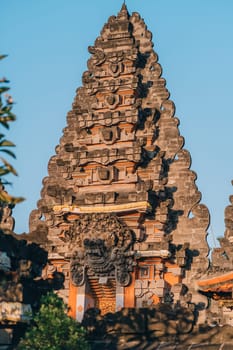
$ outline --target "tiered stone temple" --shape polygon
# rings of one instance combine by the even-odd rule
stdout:
[[[44,235],[43,247],[49,252],[49,263],[44,272],[50,277],[55,270],[64,274],[64,288],[60,293],[70,305],[72,315],[78,319],[82,319],[84,311],[91,307],[98,307],[102,313],[113,312],[124,307],[148,307],[160,302],[179,302],[186,305],[200,301],[202,296],[195,292],[195,282],[208,268],[208,247],[206,239],[209,216],[208,209],[200,203],[201,195],[195,184],[196,174],[190,170],[191,159],[188,151],[183,148],[184,140],[178,131],[179,120],[174,116],[175,108],[161,74],[162,70],[153,46],[151,33],[138,13],[129,14],[125,3],[117,16],[111,16],[93,45],[88,48],[91,56],[88,62],[88,70],[83,73],[83,86],[78,89],[72,108],[67,117],[67,124],[55,154],[49,161],[48,176],[43,181],[43,187],[37,209],[32,212],[30,218],[30,232]]]
[[[228,324],[233,326],[233,245],[233,195],[229,196],[230,204],[225,209],[225,228],[224,237],[219,238],[220,247],[212,249],[211,264],[207,272],[198,282],[198,287],[200,291],[210,299],[212,299],[211,304],[210,313],[211,319],[215,314],[214,321],[218,324]]]

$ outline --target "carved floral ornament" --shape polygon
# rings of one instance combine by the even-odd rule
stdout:
[[[69,230],[63,231],[60,238],[68,244],[68,249],[71,258],[70,265],[71,278],[73,283],[78,286],[82,285],[85,281],[86,276],[101,278],[102,277],[110,277],[115,278],[118,283],[123,286],[130,284],[131,278],[130,272],[132,272],[134,264],[134,257],[133,244],[135,240],[135,233],[125,225],[113,214],[81,214],[77,220],[71,224]]]

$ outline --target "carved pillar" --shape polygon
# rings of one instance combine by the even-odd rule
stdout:
[[[117,311],[121,310],[124,306],[124,287],[123,287],[117,283],[116,288],[116,311]]]
[[[82,321],[83,317],[86,307],[86,283],[85,283],[81,286],[79,286],[78,291],[76,305],[76,320],[80,322]]]
[[[82,321],[84,313],[88,309],[96,306],[95,303],[95,301],[93,297],[89,283],[88,284],[88,281],[83,284],[83,285],[78,287],[78,292],[76,298],[76,320],[80,322]]]

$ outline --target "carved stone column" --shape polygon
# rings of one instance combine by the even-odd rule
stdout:
[[[84,285],[78,287],[78,291],[76,305],[76,320],[80,322],[82,321],[84,313],[86,310],[87,303],[86,302],[86,283],[82,284]]]
[[[116,288],[116,311],[117,311],[121,310],[124,306],[124,287],[117,283]]]

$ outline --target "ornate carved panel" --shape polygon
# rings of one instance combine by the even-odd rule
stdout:
[[[69,248],[71,278],[75,285],[83,285],[86,276],[105,277],[114,276],[119,284],[124,286],[130,284],[130,272],[132,272],[134,263],[134,255],[133,246],[135,239],[135,234],[114,215],[110,214],[87,214],[80,215],[78,219],[72,222],[69,230],[62,232],[61,239],[68,244]]]

